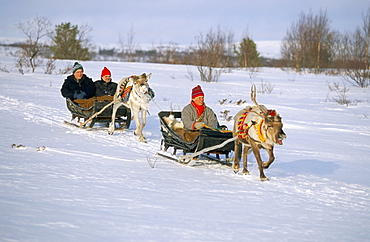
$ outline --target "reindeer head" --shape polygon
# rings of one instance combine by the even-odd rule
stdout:
[[[279,114],[277,114],[275,110],[267,110],[266,113],[265,117],[265,121],[263,125],[263,129],[265,130],[267,139],[274,144],[283,145],[282,139],[283,141],[286,137],[286,135],[283,130],[283,126],[282,119]]]
[[[281,145],[283,144],[282,140],[286,139],[286,135],[283,130],[283,126],[282,119],[278,113],[274,110],[267,110],[259,105],[256,100],[256,88],[254,84],[251,88],[251,100],[256,104],[254,105],[258,106],[261,112],[260,116],[264,119],[263,127],[261,127],[266,134],[266,138],[270,141],[270,143]]]
[[[137,76],[136,75],[130,76],[130,80],[132,80],[134,84],[135,85],[139,88],[140,92],[144,93],[144,94],[148,92],[149,87],[148,83],[147,83],[150,78],[152,74],[153,73],[146,75],[146,73],[142,73],[144,74]]]

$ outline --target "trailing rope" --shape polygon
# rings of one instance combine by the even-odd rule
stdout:
[[[97,112],[93,115],[88,118],[90,119],[88,119],[82,123],[80,123],[80,126],[84,127],[84,126],[94,118],[100,114],[106,109],[110,106],[114,104],[114,103],[118,101],[116,100],[117,101],[113,101],[111,102],[105,106],[98,112]]]
[[[190,155],[181,156],[179,159],[179,161],[183,161],[185,162],[183,163],[188,163],[195,157],[202,154],[212,150],[224,147],[227,144],[238,139],[238,136],[233,137],[225,141],[218,145],[213,146],[205,148],[197,152]],[[187,162],[184,161],[188,160]]]
[[[205,148],[195,153],[187,155],[181,156],[178,161],[185,163],[186,164],[190,163],[193,159],[193,158],[209,151],[224,147],[225,145],[238,139],[239,138],[244,138],[250,135],[248,135],[248,131],[252,126],[256,126],[255,125],[251,120],[251,124],[245,124],[246,115],[247,116],[249,112],[252,112],[257,114],[262,117],[265,117],[264,116],[254,111],[252,111],[252,108],[245,112],[245,116],[240,118],[239,123],[241,127],[236,133],[232,131],[226,130],[222,130],[210,127],[206,125],[203,125],[204,127],[221,132],[232,132],[234,136],[234,137],[231,138],[217,145]],[[259,136],[260,141],[264,144],[266,140],[263,136],[262,131],[262,126],[264,119],[265,118],[263,118],[259,124],[259,127],[255,127]],[[246,127],[243,127],[244,124]]]
[[[155,105],[160,109],[158,110],[163,111],[159,106],[154,100],[154,98],[152,98],[151,101],[155,103]]]

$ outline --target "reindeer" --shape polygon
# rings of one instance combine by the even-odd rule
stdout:
[[[122,79],[118,84],[116,91],[113,102],[112,120],[109,126],[108,131],[109,134],[112,135],[115,129],[115,118],[117,109],[122,105],[124,105],[131,109],[131,113],[133,114],[136,127],[134,134],[139,136],[139,142],[146,142],[145,138],[142,131],[146,123],[146,114],[149,107],[149,102],[152,98],[148,92],[149,88],[148,81],[152,75],[151,73],[147,75],[144,72],[142,75],[136,76],[132,76]],[[124,100],[125,95],[129,95],[128,101]],[[139,113],[141,113],[141,121],[140,123]]]
[[[257,161],[260,174],[260,180],[264,181],[268,180],[264,173],[263,169],[267,169],[275,160],[273,149],[275,144],[280,145],[284,143],[281,141],[287,138],[283,130],[283,124],[280,115],[274,110],[267,110],[265,106],[258,104],[256,100],[256,88],[254,84],[251,88],[251,99],[256,106],[252,107],[248,106],[236,114],[234,118],[234,138],[237,134],[238,137],[235,141],[235,146],[234,150],[235,154],[235,159],[232,167],[235,173],[238,173],[240,165],[239,161],[241,157],[242,147],[244,144],[243,155],[243,167],[242,174],[249,174],[247,167],[247,156],[250,152],[251,149]],[[269,156],[268,162],[263,162],[261,158],[260,151],[262,148],[266,150]]]

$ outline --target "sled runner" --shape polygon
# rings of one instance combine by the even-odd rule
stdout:
[[[171,114],[176,120],[181,118],[181,112],[161,111],[158,115],[159,117],[162,136],[161,145],[161,151],[157,152],[157,155],[170,159],[183,164],[193,165],[202,161],[203,158],[214,161],[221,164],[231,166],[230,158],[229,157],[230,153],[234,148],[234,140],[232,132],[227,130],[214,129],[209,127],[205,127],[195,134],[190,134],[196,136],[188,139],[186,132],[180,128],[173,127],[173,125],[167,121]],[[178,151],[182,151],[183,155],[177,155]],[[169,148],[172,148],[173,152],[169,153]],[[225,159],[221,159],[220,155],[224,155]]]
[[[71,124],[79,127],[86,128],[84,127],[92,128],[95,123],[107,123],[111,122],[113,105],[105,107],[113,101],[113,97],[109,96],[105,96],[101,97],[96,97],[84,100],[77,100],[73,101],[67,97],[66,104],[68,109],[72,115],[71,121],[78,117],[78,122],[80,125],[70,122],[65,121],[65,123]],[[121,128],[128,129],[130,125],[131,119],[131,113],[130,109],[125,106],[122,106],[118,108],[115,120],[115,123],[118,123]],[[83,125],[82,124],[93,116],[95,116],[87,124]],[[81,118],[84,122],[79,122]],[[95,114],[100,113],[97,115]]]

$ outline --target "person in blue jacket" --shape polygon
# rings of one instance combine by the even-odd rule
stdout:
[[[75,62],[72,71],[72,75],[70,75],[65,79],[61,89],[61,93],[63,97],[68,98],[72,100],[77,99],[87,99],[93,97],[95,94],[95,86],[93,80],[85,75],[84,72],[83,66],[77,62]]]

